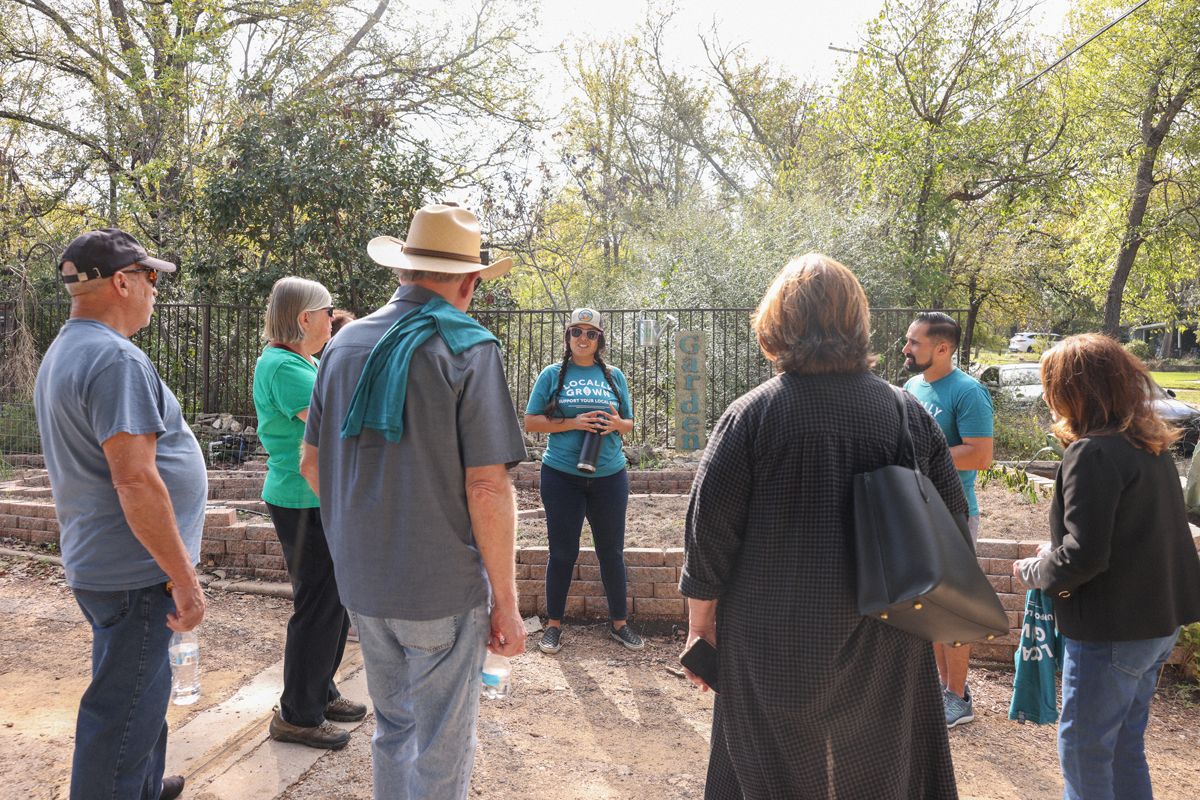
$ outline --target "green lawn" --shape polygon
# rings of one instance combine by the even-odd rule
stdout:
[[[1200,404],[1200,370],[1190,372],[1151,372],[1152,376],[1157,383],[1164,388],[1173,390],[1179,400],[1194,404]]]

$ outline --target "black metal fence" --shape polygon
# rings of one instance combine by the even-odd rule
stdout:
[[[709,309],[602,309],[606,317],[607,362],[625,372],[634,402],[635,424],[631,442],[674,446],[670,408],[674,392],[673,339],[678,330],[703,331],[706,342],[706,408],[710,427],[733,400],[771,376],[773,370],[760,352],[750,327],[750,308],[717,308]],[[146,352],[180,401],[189,420],[206,413],[226,412],[253,426],[252,384],[254,365],[261,348],[262,308],[248,306],[159,303],[150,325],[132,338]],[[480,310],[474,315],[501,339],[508,380],[517,413],[523,413],[535,380],[544,367],[561,359],[566,312],[551,310]],[[0,454],[40,451],[28,398],[9,381],[0,384]],[[872,347],[880,359],[875,370],[891,381],[899,379],[902,368],[901,346],[916,309],[873,309]],[[45,352],[67,315],[66,303],[43,303],[22,313],[37,356]],[[14,303],[0,303],[0,364],[12,356],[18,312]],[[639,322],[648,321],[659,331],[657,340],[638,339]],[[965,312],[949,311],[961,319]]]

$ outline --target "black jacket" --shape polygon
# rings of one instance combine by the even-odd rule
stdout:
[[[1155,456],[1130,444],[1122,435],[1106,435],[1080,439],[1067,448],[1058,476],[1050,513],[1051,549],[1023,577],[1051,596],[1059,630],[1068,637],[1088,641],[1123,641],[1167,636],[1180,626],[1200,619],[1200,560],[1190,533],[1178,474],[1169,451]]]

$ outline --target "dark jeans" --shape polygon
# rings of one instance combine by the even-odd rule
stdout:
[[[157,800],[161,792],[167,740],[166,713],[172,685],[168,651],[172,631],[166,627],[166,616],[175,610],[173,599],[165,592],[165,583],[134,590],[110,591],[73,590],[78,604],[93,630],[92,657],[92,681],[81,698],[76,730],[70,792],[70,800],[83,800],[119,798],[126,800]]]
[[[341,696],[332,679],[342,659],[349,625],[349,618],[340,600],[332,562],[318,508],[293,509],[268,504],[268,508],[286,559],[293,591],[293,613],[289,621],[284,656],[284,686],[280,702],[281,713],[286,723],[313,728],[323,722],[325,705]]]
[[[541,469],[540,493],[546,513],[549,545],[549,554],[546,576],[547,614],[550,619],[560,620],[564,617],[566,602],[579,549],[584,517],[590,524],[611,620],[627,619],[626,571],[623,555],[626,516],[629,488],[627,471],[623,470],[613,475],[599,478],[587,478],[568,474],[543,465]]]

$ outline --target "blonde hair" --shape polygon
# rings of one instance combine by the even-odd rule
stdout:
[[[331,294],[323,285],[315,281],[293,276],[288,276],[278,280],[273,286],[268,300],[262,337],[268,341],[290,344],[304,340],[304,332],[299,323],[298,316],[304,312],[333,306]]]
[[[1153,405],[1158,388],[1144,365],[1113,339],[1101,334],[1084,334],[1069,337],[1045,352],[1041,360],[1041,379],[1047,404],[1059,418],[1052,427],[1057,438],[1065,445],[1094,434],[1120,434],[1136,447],[1155,455],[1162,453],[1181,435],[1181,431],[1163,421]]]
[[[809,253],[792,260],[779,272],[752,315],[752,326],[763,354],[773,362],[778,371],[807,374],[865,372],[873,366],[875,360],[870,353],[870,320],[868,303],[861,285],[849,269],[835,260],[819,253]]]

